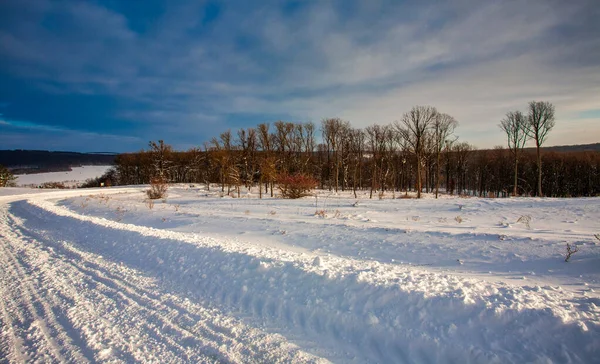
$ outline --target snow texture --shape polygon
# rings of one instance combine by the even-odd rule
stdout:
[[[319,197],[296,200],[258,199],[254,191],[237,200],[195,187],[181,186],[170,189],[168,199],[150,206],[144,201],[143,188],[128,188],[27,194],[21,189],[4,189],[0,202],[0,307],[1,337],[0,355],[12,362],[36,361],[105,362],[275,362],[514,363],[533,362],[590,363],[600,359],[600,245],[592,234],[600,232],[598,199],[396,199],[370,200],[322,191]],[[567,264],[562,256],[567,241],[581,248]]]

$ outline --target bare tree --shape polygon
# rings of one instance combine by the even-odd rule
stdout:
[[[241,153],[241,177],[247,189],[251,188],[254,182],[256,163],[255,164],[257,145],[257,137],[255,128],[242,129],[244,128],[238,130],[238,141]]]
[[[529,110],[525,129],[527,136],[535,141],[536,146],[538,175],[537,176],[537,196],[542,196],[542,165],[540,148],[544,142],[547,135],[555,125],[555,106],[548,102],[543,102],[531,101],[529,104]]]
[[[163,140],[159,140],[158,143],[153,141],[149,141],[150,153],[154,167],[154,176],[163,180],[166,181],[168,180],[168,171],[171,164],[172,164],[171,157],[173,150],[171,146],[167,144],[165,144]]]
[[[421,198],[422,180],[422,159],[424,148],[426,134],[431,126],[434,122],[438,113],[435,107],[427,106],[415,106],[408,112],[403,115],[401,122],[396,122],[397,131],[401,134],[410,146],[411,152],[416,155],[417,171],[417,179],[416,183],[417,191],[417,198]]]
[[[513,157],[514,165],[514,175],[513,196],[517,196],[518,192],[518,166],[520,154],[527,140],[526,127],[527,121],[523,113],[519,111],[512,112],[508,112],[505,117],[498,126],[507,133],[507,143]]]
[[[385,174],[384,165],[388,135],[391,131],[390,126],[383,126],[375,124],[367,127],[365,130],[366,143],[368,152],[372,155],[370,156],[371,164],[371,179],[370,198],[372,198],[374,190],[377,190],[381,193],[384,187],[384,178]]]
[[[308,167],[313,167],[311,162],[313,159],[313,153],[315,149],[315,126],[313,122],[308,122],[303,124],[302,132],[303,158],[301,164],[301,171],[308,174],[313,175],[313,171]]]
[[[258,145],[261,150],[261,157],[259,164],[260,167],[259,184],[265,183],[265,194],[268,190],[269,185],[270,187],[270,192],[272,198],[273,194],[274,183],[277,176],[276,163],[277,160],[274,154],[275,136],[269,132],[269,123],[263,123],[258,125]],[[262,188],[259,189],[260,198],[262,198]]]
[[[361,177],[363,154],[364,152],[365,136],[363,131],[359,129],[350,129],[349,138],[349,144],[350,156],[349,165],[352,170],[351,177],[352,175],[352,187],[355,199],[357,197],[357,192],[356,194],[357,186],[361,186]]]
[[[457,190],[458,194],[469,194],[468,177],[470,157],[475,148],[475,147],[466,142],[459,143],[453,144],[452,151],[454,155],[455,159],[456,171],[456,178],[458,182]]]
[[[335,190],[337,193],[339,186],[339,178],[340,164],[339,149],[341,145],[340,139],[344,128],[349,128],[349,123],[339,118],[328,118],[323,120],[322,121],[322,126],[323,138],[326,143],[329,150],[333,153],[334,163],[334,174]]]
[[[439,191],[441,163],[440,158],[442,150],[446,144],[446,140],[454,131],[458,123],[452,116],[444,113],[439,113],[434,120],[432,127],[432,130],[434,142],[434,146],[436,157],[436,178],[435,195],[437,200]]]

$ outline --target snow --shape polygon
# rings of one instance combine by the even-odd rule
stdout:
[[[181,185],[170,188],[167,200],[157,201],[151,209],[144,199],[143,188],[135,187],[22,194],[16,189],[0,198],[2,263],[0,282],[0,318],[2,323],[0,356],[16,361],[348,362],[476,362],[596,362],[600,356],[600,243],[593,236],[600,232],[600,199],[511,199],[445,198],[369,200],[365,193],[354,199],[351,194],[322,191],[317,199],[311,197],[298,200],[258,199],[257,190],[242,194],[244,198],[221,197],[219,191]],[[563,257],[567,241],[581,249],[566,264]]]
[[[28,186],[32,185],[37,186],[49,182],[63,182],[67,187],[76,186],[84,182],[89,179],[102,176],[112,166],[98,166],[94,165],[90,166],[73,167],[71,171],[61,172],[52,172],[32,174],[26,174],[14,175],[17,179],[16,182],[17,186]]]

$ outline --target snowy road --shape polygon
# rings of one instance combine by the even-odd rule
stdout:
[[[596,362],[600,356],[600,300],[550,286],[518,286],[404,266],[356,256],[322,255],[306,249],[287,249],[282,245],[262,245],[239,239],[217,238],[191,232],[163,229],[84,215],[56,204],[55,199],[67,197],[69,193],[44,194],[2,198],[0,208],[0,303],[1,337],[0,356],[10,362],[318,362],[515,362]]]
[[[101,256],[78,249],[72,239],[62,240],[60,232],[46,230],[56,223],[40,215],[20,214],[27,216],[24,220],[10,213],[6,204],[0,210],[1,263],[0,297],[2,328],[2,343],[0,355],[12,362],[93,362],[98,361],[153,362],[312,362],[316,359],[288,345],[281,336],[264,334],[216,311],[163,291],[156,285],[155,280],[121,264],[105,260]],[[25,203],[17,203],[17,207],[24,207]]]

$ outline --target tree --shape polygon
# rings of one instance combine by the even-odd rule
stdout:
[[[349,162],[350,167],[352,170],[352,187],[355,199],[357,196],[356,192],[357,188],[361,183],[361,177],[362,165],[364,149],[365,140],[364,132],[359,129],[350,129],[349,138]]]
[[[12,172],[2,165],[0,165],[0,187],[14,187],[15,185],[16,178],[12,173]]]
[[[276,161],[277,160],[273,150],[275,142],[275,136],[269,132],[269,123],[263,123],[258,125],[258,145],[261,151],[261,155],[262,157],[259,162],[260,171],[259,180],[260,186],[264,182],[266,183],[265,190],[265,194],[268,190],[268,186],[270,186],[270,193],[273,198],[273,188],[274,182],[277,176]],[[260,198],[262,198],[262,189],[259,189]]]
[[[514,173],[513,196],[517,196],[518,192],[518,165],[520,154],[527,140],[526,127],[527,121],[523,113],[519,111],[512,112],[508,112],[505,117],[498,126],[507,133],[507,141],[509,149],[513,157],[514,165]]]
[[[535,141],[537,158],[537,196],[542,197],[542,165],[540,148],[544,142],[547,135],[555,125],[555,108],[550,102],[543,102],[531,101],[529,104],[529,110],[525,129],[527,136]]]
[[[388,135],[391,131],[389,126],[383,126],[376,124],[369,126],[365,129],[366,143],[371,156],[370,158],[371,162],[371,177],[370,198],[372,198],[374,190],[382,190],[383,186],[383,182],[382,178],[383,174],[383,164],[387,143],[386,143]]]
[[[254,178],[256,174],[257,167],[256,163],[257,141],[257,136],[255,128],[242,129],[244,128],[238,130],[238,140],[241,153],[242,178],[247,189],[249,189],[254,183]]]
[[[322,120],[322,127],[323,139],[326,143],[328,148],[328,162],[330,151],[333,155],[334,161],[334,175],[335,191],[338,192],[339,182],[339,173],[340,167],[339,148],[341,143],[340,138],[342,135],[343,130],[349,128],[349,123],[339,118],[328,118]],[[332,187],[330,181],[330,189]]]
[[[426,135],[436,118],[438,113],[435,107],[427,106],[416,106],[411,109],[411,111],[404,114],[400,123],[396,123],[397,131],[400,133],[410,146],[411,151],[416,157],[416,163],[417,179],[416,183],[417,191],[417,198],[421,198],[422,180],[422,159]]]
[[[228,188],[227,194],[230,193],[232,185],[239,183],[239,172],[236,168],[232,168],[235,164],[233,153],[232,136],[231,131],[228,130],[220,134],[219,139],[213,137],[211,141],[212,147],[212,156],[217,163],[219,170],[221,190],[223,192],[226,183]],[[236,176],[238,178],[232,178]]]
[[[452,116],[444,113],[439,113],[434,120],[432,128],[434,141],[434,146],[436,157],[436,178],[435,195],[437,200],[439,191],[441,163],[440,158],[442,150],[446,144],[446,140],[454,131],[458,123]]]
[[[460,143],[453,144],[452,148],[452,152],[454,155],[455,161],[455,176],[458,183],[457,190],[458,194],[469,194],[468,176],[470,157],[471,154],[475,148],[467,142],[462,142]]]
[[[173,151],[170,145],[165,144],[163,140],[159,140],[158,143],[151,141],[149,142],[150,152],[153,161],[155,176],[165,181],[168,181],[168,170],[172,163],[171,159],[171,155]]]

